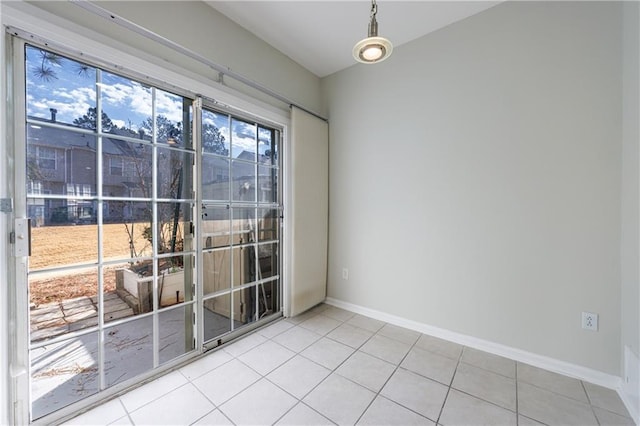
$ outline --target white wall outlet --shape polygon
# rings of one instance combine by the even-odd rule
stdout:
[[[349,271],[348,268],[343,268],[342,271],[342,279],[344,280],[348,280],[349,275]]]
[[[594,331],[598,331],[598,314],[587,312],[582,312],[582,328],[588,330]]]

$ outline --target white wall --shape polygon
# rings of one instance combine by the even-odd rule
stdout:
[[[508,2],[395,49],[391,58],[376,66],[357,65],[322,80],[330,116],[330,241],[328,297],[619,376],[620,344],[621,88],[621,4],[604,2]],[[600,314],[600,330],[596,333],[580,329],[582,310]],[[349,267],[349,280],[341,279],[342,267]]]
[[[622,280],[621,297],[622,329],[621,334],[623,351],[626,346],[633,356],[628,353],[626,363],[636,363],[635,367],[623,372],[623,379],[629,378],[629,382],[625,384],[625,390],[629,395],[629,399],[635,406],[636,415],[640,415],[640,365],[636,365],[640,357],[640,251],[639,247],[640,237],[640,169],[640,110],[639,106],[640,88],[638,81],[640,74],[640,7],[637,2],[625,2],[623,9],[623,45],[624,49],[623,64],[623,129],[622,162],[621,276]]]
[[[268,44],[241,27],[201,1],[99,1],[95,3],[115,14],[206,57],[211,60],[261,84],[311,110],[322,113],[320,98],[320,79]],[[188,70],[217,79],[217,72],[104,19],[93,14],[70,2],[32,1],[30,4],[103,34],[107,37],[161,58]],[[266,102],[274,103],[274,100],[227,77],[224,81],[229,86]]]

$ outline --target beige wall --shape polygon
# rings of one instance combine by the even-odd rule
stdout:
[[[330,232],[328,296],[401,317],[620,376],[620,278],[621,152],[622,106],[621,4],[602,2],[508,2],[395,49],[392,58],[375,66],[357,65],[322,80],[330,114]],[[600,330],[596,333],[580,329],[582,310],[600,314]],[[349,267],[349,280],[341,279],[342,267]]]

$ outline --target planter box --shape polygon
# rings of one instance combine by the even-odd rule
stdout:
[[[139,277],[138,274],[127,269],[119,270],[123,279],[117,281],[117,287],[120,287],[132,296],[124,299],[130,304],[137,314],[151,311],[153,307],[153,277]],[[173,305],[184,301],[184,271],[180,270],[172,273],[166,271],[158,276],[158,292],[160,296],[160,307]]]

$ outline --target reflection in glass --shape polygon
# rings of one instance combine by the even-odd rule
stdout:
[[[83,63],[72,60],[58,54],[27,45],[25,49],[26,63],[26,85],[27,113],[28,117],[44,121],[61,123],[89,129],[95,129],[96,119],[96,96],[95,92],[96,76],[96,69]]]
[[[158,238],[157,247],[158,253],[173,253],[192,250],[190,223],[192,220],[192,206],[189,202],[177,203],[167,203],[157,203],[157,230]],[[148,235],[152,239],[153,235]]]
[[[243,324],[248,324],[257,321],[256,304],[256,293],[257,287],[255,286],[250,287],[233,292],[234,306],[234,320],[242,323]]]
[[[257,128],[256,124],[247,122],[232,117],[232,126],[231,145],[232,157],[248,161],[256,161],[257,146],[256,137]]]
[[[96,195],[96,138],[92,136],[61,129],[48,127],[44,125],[27,124],[27,192],[29,196],[46,195],[66,195],[74,197],[90,197]],[[52,218],[45,216],[45,222]]]
[[[103,205],[103,258],[107,260],[133,258],[152,255],[150,227],[152,222],[152,213],[151,202],[122,200],[104,200]]]
[[[102,139],[103,165],[103,195],[107,197],[146,198],[151,198],[153,194],[152,189],[152,150],[151,145],[144,143],[134,143],[106,137]]]
[[[275,166],[277,165],[278,151],[278,144],[279,134],[277,130],[262,127],[258,127],[258,134],[259,138],[258,151],[259,157],[257,162]]]
[[[93,332],[78,337],[36,349],[31,350],[30,354],[31,364],[31,384],[32,414],[33,418],[38,418],[99,392],[98,349],[98,332]]]
[[[258,202],[265,203],[275,203],[278,201],[277,184],[277,178],[278,170],[275,168],[263,166],[258,166],[258,170],[259,174],[258,179]]]
[[[202,136],[203,152],[206,153],[215,154],[223,156],[228,156],[230,151],[229,130],[229,116],[227,115],[207,110],[203,110],[202,117]]]
[[[259,241],[277,240],[279,237],[280,220],[279,222],[279,209],[258,209],[258,235]]]
[[[202,159],[202,183],[203,199],[215,201],[220,200],[229,200],[230,181],[229,176],[229,160],[213,156],[204,155]]]
[[[205,300],[203,303],[204,309],[204,340],[207,341],[225,334],[232,330],[231,318],[232,314],[231,307],[231,297],[229,293],[223,295]],[[234,329],[241,324],[234,321]]]
[[[158,151],[158,198],[165,199],[186,199],[191,198],[191,194],[186,190],[191,180],[189,175],[193,161],[193,153],[178,150],[159,148]]]
[[[168,144],[172,146],[187,148],[191,148],[191,138],[189,134],[185,134],[185,129],[184,122],[188,123],[191,122],[190,115],[191,101],[182,97],[159,89],[155,89],[156,97],[156,118],[155,123],[156,141],[159,143]],[[147,134],[151,134],[154,129],[152,120],[149,118],[140,126]],[[187,125],[187,131],[189,130]]]
[[[246,284],[256,281],[255,245],[248,245],[250,246],[236,247],[232,248],[233,279],[233,283],[234,287],[240,286]]]
[[[256,241],[256,231],[255,208],[233,208],[233,228],[232,228],[234,236],[233,240],[234,244],[243,244]]]
[[[106,328],[104,332],[105,376],[107,387],[122,382],[152,369],[153,365],[153,324],[152,317],[148,316],[136,319],[114,326]]]
[[[228,290],[230,287],[231,279],[230,270],[231,249],[222,249],[203,253],[203,286],[204,294],[207,295],[224,290]]]
[[[256,176],[255,163],[249,163],[242,161],[233,160],[232,163],[232,199],[235,201],[246,201],[251,202],[255,201]]]
[[[279,280],[275,280],[262,284],[258,285],[259,314],[259,318],[262,318],[280,311],[280,307]]]
[[[228,245],[230,242],[230,220],[230,210],[226,207],[207,207],[202,209],[202,228],[201,233],[203,241],[203,247],[206,249],[219,247]]]
[[[279,274],[278,245],[277,243],[267,243],[258,245],[258,279],[263,279],[275,276]]]
[[[193,337],[192,333],[185,332],[188,328],[191,331],[187,326],[191,321],[191,317],[193,310],[193,304],[175,309],[167,310],[159,313],[159,356],[161,364],[172,360],[194,349]]]

